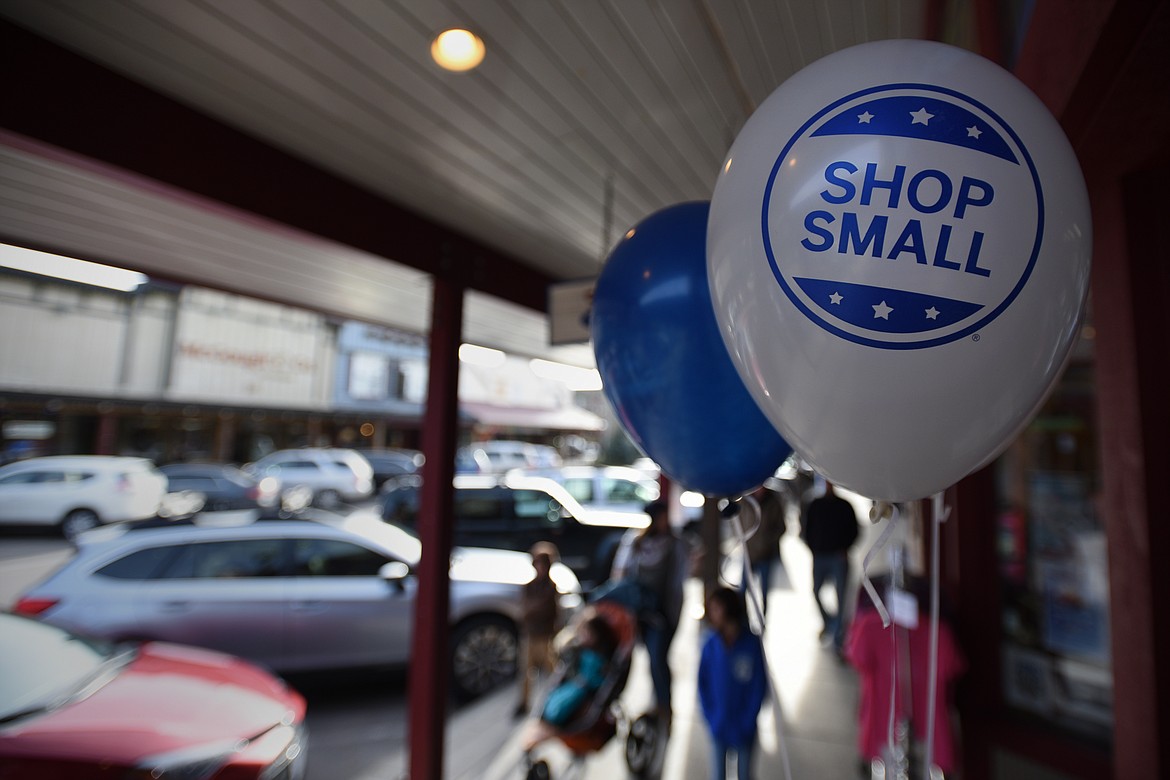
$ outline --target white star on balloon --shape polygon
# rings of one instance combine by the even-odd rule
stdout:
[[[981,136],[982,132],[976,125],[966,128],[968,137],[972,137],[977,139]]]
[[[868,124],[874,116],[870,112],[866,111],[863,113],[858,115],[858,119],[859,123],[864,123]]]
[[[933,306],[925,310],[926,317],[932,320],[936,320],[940,312]]]
[[[843,296],[836,292],[834,292],[830,297],[831,304],[837,305],[843,300]]]
[[[889,314],[893,311],[892,307],[888,306],[886,302],[883,299],[879,304],[871,306],[874,310],[874,318],[881,318],[889,321]]]
[[[935,116],[927,112],[928,111],[924,107],[915,112],[910,112],[911,116],[913,117],[912,124],[919,124],[928,125],[929,120]]]

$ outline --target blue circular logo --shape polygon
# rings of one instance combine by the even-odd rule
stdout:
[[[888,349],[918,349],[942,345],[977,333],[1009,307],[1027,283],[1040,251],[1044,224],[1043,192],[1034,163],[1017,134],[988,107],[954,90],[923,84],[888,84],[853,93],[826,106],[799,128],[774,162],[764,193],[761,218],[765,251],[777,281],[798,310],[823,329],[857,344]]]

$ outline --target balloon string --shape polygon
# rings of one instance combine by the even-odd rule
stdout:
[[[892,514],[886,527],[878,539],[866,554],[863,560],[862,575],[862,584],[872,601],[882,621],[883,627],[888,628],[891,622],[889,614],[884,602],[877,592],[869,576],[869,568],[873,560],[887,545],[900,519],[900,511],[896,505],[892,507]],[[875,509],[880,505],[875,504]]]
[[[756,523],[751,533],[745,532],[740,515],[738,513],[732,517],[732,523],[742,558],[744,569],[745,594],[747,599],[749,624],[753,633],[762,637],[764,630],[764,596],[759,580],[751,566],[747,548],[747,541],[759,531],[762,520],[762,511],[756,499],[749,495],[742,498],[742,502],[750,507],[756,518]]]
[[[764,622],[763,600],[765,596],[762,591],[758,576],[751,566],[747,548],[747,541],[751,534],[745,533],[739,514],[735,513],[731,518],[732,526],[742,558],[750,630],[759,637],[765,665],[767,682],[772,695],[778,747],[784,772],[784,780],[793,780],[785,734],[785,714],[781,703],[773,665],[769,659],[766,644],[763,640]],[[757,519],[756,529],[753,533],[759,530],[762,513],[758,503],[755,498],[749,495],[742,499],[751,507]]]
[[[891,763],[896,764],[898,755],[895,734],[896,712],[896,700],[898,680],[898,652],[897,633],[896,629],[890,629],[890,633],[892,645],[891,656],[891,678],[890,701],[887,725],[887,755]],[[888,777],[896,778],[896,774],[891,767],[887,767]]]
[[[862,573],[862,584],[868,594],[882,620],[883,628],[890,631],[891,641],[890,700],[887,722],[887,759],[895,764],[899,762],[895,728],[897,717],[896,701],[898,685],[899,655],[899,647],[896,630],[891,628],[891,618],[883,600],[874,586],[869,576],[869,568],[874,558],[886,548],[900,521],[901,513],[898,506],[875,502],[871,512],[871,518],[879,521],[888,507],[891,511],[887,525],[877,540],[867,552],[863,560]],[[891,549],[891,567],[890,588],[894,587],[899,580],[903,557],[899,549]],[[894,767],[887,767],[887,777],[894,777]]]
[[[929,660],[927,733],[924,760],[923,778],[927,780],[931,777],[930,770],[933,762],[934,750],[938,664],[939,618],[940,537],[942,525],[950,516],[951,508],[945,505],[944,493],[940,492],[932,495],[932,519],[933,523],[931,548],[930,639]]]

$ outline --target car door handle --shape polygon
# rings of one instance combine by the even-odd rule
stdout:
[[[167,601],[162,603],[161,608],[161,612],[171,613],[175,613],[188,611],[190,607],[190,603],[186,601]]]
[[[294,602],[291,608],[296,611],[322,611],[325,607],[324,602],[319,600],[309,600]]]

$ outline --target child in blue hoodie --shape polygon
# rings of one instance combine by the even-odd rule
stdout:
[[[735,754],[738,780],[747,780],[750,776],[750,766],[757,733],[757,718],[765,697],[768,685],[761,641],[749,628],[744,600],[740,593],[721,586],[712,592],[706,606],[706,614],[712,630],[703,645],[699,669],[698,689],[702,710],[708,725],[712,744],[712,780],[725,780],[729,755]]]

